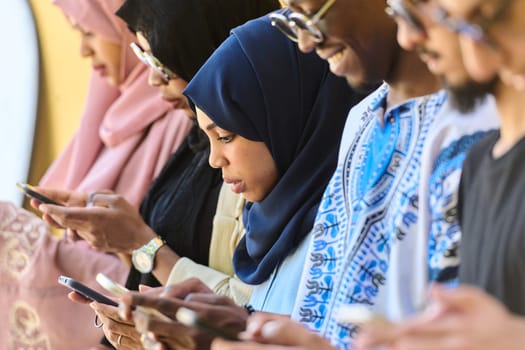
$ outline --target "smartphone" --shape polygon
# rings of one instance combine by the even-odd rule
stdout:
[[[48,204],[56,205],[61,206],[65,206],[37,192],[31,185],[23,183],[16,183],[17,188],[24,193],[27,197],[35,199],[43,203]]]
[[[96,281],[107,291],[120,298],[123,295],[129,291],[128,289],[121,285],[115,282],[108,277],[102,273],[98,273],[96,276]]]
[[[111,299],[99,293],[92,289],[77,281],[72,278],[65,276],[61,276],[57,279],[59,283],[67,287],[80,294],[86,298],[90,300],[109,305],[113,306],[118,307],[118,303]]]
[[[191,327],[195,327],[207,332],[208,333],[213,336],[223,338],[223,339],[236,341],[240,340],[236,334],[231,331],[205,321],[200,319],[195,311],[184,307],[180,307],[176,313],[176,317],[179,322],[187,326]]]
[[[115,282],[108,277],[102,273],[98,273],[96,277],[96,281],[107,291],[120,298],[123,295],[129,291],[128,289],[121,285]],[[173,320],[159,311],[155,309],[147,307],[138,306],[134,309],[153,317],[158,320],[166,322],[173,322]]]

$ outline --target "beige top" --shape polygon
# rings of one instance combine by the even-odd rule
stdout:
[[[182,258],[177,261],[170,274],[167,285],[179,283],[189,278],[197,277],[201,280],[211,289],[218,294],[231,297],[237,304],[242,305],[248,302],[250,298],[252,290],[251,286],[247,285],[235,278],[232,263],[232,259],[234,250],[244,233],[244,228],[242,224],[242,211],[245,201],[241,196],[233,193],[227,184],[223,184],[219,195],[216,213],[214,218],[212,235],[210,244],[209,261],[209,266],[202,265],[198,264],[187,258]]]

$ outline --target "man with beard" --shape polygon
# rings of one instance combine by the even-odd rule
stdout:
[[[399,162],[418,159],[405,175],[417,174],[408,187],[396,187],[393,193],[402,193],[404,200],[389,194],[388,181],[375,174],[382,172],[381,157],[389,153],[389,140],[371,137],[374,128],[385,130],[399,118],[395,113],[383,121],[381,117],[389,114],[389,99],[397,97],[399,83],[413,82],[418,79],[414,71],[399,71],[384,78],[389,84],[385,92],[377,92],[351,111],[343,138],[340,157],[340,166],[326,192],[314,229],[314,236],[293,317],[327,338],[334,345],[340,348],[351,348],[356,325],[340,323],[337,318],[338,308],[346,303],[365,305],[391,319],[406,317],[425,301],[428,281],[453,282],[458,262],[456,252],[459,236],[456,214],[457,192],[462,162],[469,147],[487,131],[496,125],[495,111],[490,104],[476,107],[475,111],[464,117],[444,103],[436,110],[426,112],[425,118],[434,118],[428,125],[429,129],[412,138],[423,142],[418,155],[406,155]],[[300,48],[304,51],[316,50],[321,57],[327,59],[333,73],[346,77],[348,82],[354,86],[363,80],[354,66],[369,44],[360,37],[347,33],[368,33],[378,28],[368,22],[367,16],[379,2],[359,4],[351,1],[339,1],[332,11],[326,9],[333,0],[325,3],[299,0],[288,3],[295,12],[287,17],[300,30],[296,33]],[[260,315],[253,317],[248,328],[250,339],[268,343],[317,349],[332,347],[326,340],[308,332],[291,321]],[[436,45],[441,49],[440,43],[426,37],[425,26],[410,29],[422,37],[405,45],[412,50],[417,47],[424,57],[431,53],[429,44]],[[438,65],[456,66],[462,59],[450,55],[450,50],[457,49],[457,40],[447,45]],[[358,108],[365,106],[370,112],[382,107],[376,116],[383,124],[379,126],[359,126],[359,119],[368,123],[367,114]],[[452,76],[442,77],[451,86],[468,77],[461,63]],[[276,24],[290,36],[294,35],[284,18],[276,18]],[[399,218],[397,229],[390,226],[389,215],[395,211],[404,213]],[[311,27],[324,16],[318,27],[326,30],[324,40],[316,41],[317,27]],[[371,172],[366,172],[371,154],[378,156]],[[397,101],[404,109],[419,108],[415,104]],[[388,205],[374,207],[375,201],[380,202],[387,197]],[[309,14],[310,21],[301,20],[302,12]],[[366,193],[360,186],[363,181],[369,186]],[[413,211],[405,205],[406,201],[414,204]],[[398,64],[405,57],[397,57],[393,64]],[[217,348],[229,346],[224,343],[215,343]],[[375,192],[377,183],[384,193]],[[237,344],[228,344],[233,348],[243,348]],[[391,13],[397,19],[397,13],[390,8]],[[342,187],[337,187],[337,181],[343,181]],[[395,172],[390,175],[395,179],[399,175]],[[367,63],[374,67],[374,62],[370,59]],[[407,124],[402,126],[409,132],[410,128]],[[380,143],[383,148],[373,148]],[[385,55],[373,57],[379,60]],[[392,109],[400,108],[394,103]],[[366,169],[360,173],[356,168]],[[353,172],[359,173],[361,181]],[[426,276],[421,283],[420,276]],[[256,347],[252,344],[245,349]]]
[[[415,349],[422,350],[433,349],[448,350],[523,349],[525,344],[525,281],[523,277],[525,270],[524,241],[525,220],[522,207],[523,189],[525,185],[525,124],[522,114],[525,107],[525,98],[523,80],[525,61],[521,52],[523,45],[516,45],[525,39],[525,10],[523,1],[503,0],[466,0],[458,1],[440,0],[442,7],[437,7],[434,0],[434,16],[440,23],[459,33],[461,50],[469,73],[476,79],[482,82],[498,74],[495,83],[478,85],[481,91],[484,85],[495,96],[501,127],[499,131],[489,133],[475,145],[465,161],[463,175],[461,180],[459,213],[463,236],[461,252],[460,282],[467,284],[454,290],[433,289],[434,306],[424,313],[396,327],[368,325],[357,340],[362,349],[370,349],[384,344],[396,349],[410,350]]]

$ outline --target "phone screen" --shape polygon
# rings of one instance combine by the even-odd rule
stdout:
[[[65,276],[60,276],[58,280],[59,283],[69,288],[85,297],[85,298],[105,304],[117,307],[118,303],[99,293],[92,289],[77,281],[72,278]]]

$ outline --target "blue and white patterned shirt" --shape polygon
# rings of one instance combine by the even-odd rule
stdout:
[[[462,156],[450,163],[433,165],[436,158],[422,159],[441,155],[442,144],[430,147],[427,143],[438,118],[438,113],[443,110],[447,99],[444,90],[432,95],[412,99],[385,111],[388,86],[385,84],[351,110],[344,131],[337,168],[323,196],[313,230],[313,238],[306,257],[305,267],[292,317],[328,338],[335,346],[344,349],[351,348],[351,340],[357,329],[356,325],[338,323],[335,318],[340,305],[360,303],[392,320],[398,320],[412,314],[425,304],[429,281],[454,282],[457,276],[458,258],[449,251],[454,251],[459,243],[459,232],[455,215],[434,223],[434,216],[442,216],[442,206],[455,208],[459,180],[454,169],[460,169],[467,147],[461,147]],[[438,187],[448,193],[429,195],[429,182],[432,191]],[[422,164],[434,169],[422,179]],[[422,210],[427,211],[425,221],[421,221]],[[447,184],[448,174],[453,174],[452,182]],[[458,155],[452,151],[453,159]]]

